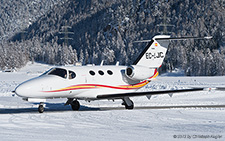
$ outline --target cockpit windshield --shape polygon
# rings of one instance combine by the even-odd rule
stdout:
[[[67,70],[60,68],[55,68],[51,70],[48,72],[48,75],[54,75],[59,76],[66,79],[67,77]]]

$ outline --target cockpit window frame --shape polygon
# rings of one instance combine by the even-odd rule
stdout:
[[[52,68],[46,71],[42,74],[39,76],[49,75],[47,74],[55,68]]]
[[[58,76],[65,79],[67,79],[68,76],[68,71],[66,69],[63,69],[63,68],[54,68],[50,70],[49,72],[46,73],[47,75],[54,75],[54,76]],[[54,71],[58,71],[58,72],[54,72]],[[54,72],[54,73],[53,72]]]

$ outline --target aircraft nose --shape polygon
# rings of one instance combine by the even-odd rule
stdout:
[[[30,85],[26,83],[22,83],[24,84],[20,84],[15,90],[15,92],[18,96],[23,97],[28,97],[28,95],[31,89]]]

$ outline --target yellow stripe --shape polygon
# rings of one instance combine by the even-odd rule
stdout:
[[[152,77],[155,78],[159,75],[158,71],[155,75],[155,76]]]
[[[147,80],[145,83],[137,85],[132,85],[134,86],[130,85],[132,86],[119,86],[122,88],[137,88],[142,87],[149,83]]]
[[[60,91],[65,90],[77,88],[100,88],[103,86],[72,86],[74,87],[69,87],[56,90],[56,91]],[[139,88],[144,86],[148,84],[149,82],[150,81],[145,81],[147,82],[138,85],[134,85],[122,86],[114,86],[112,87],[123,88]],[[155,77],[158,75],[154,76]]]
[[[59,91],[64,90],[76,88],[94,88],[96,86],[73,86],[75,87],[70,87],[59,89],[58,88]]]

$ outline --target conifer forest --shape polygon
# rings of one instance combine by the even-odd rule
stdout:
[[[63,65],[76,64],[78,61],[84,65],[89,64],[94,64],[99,65],[103,59],[105,65],[114,65],[118,61],[123,65],[131,65],[145,47],[147,43],[135,43],[133,41],[149,39],[156,35],[162,34],[167,35],[171,35],[171,37],[194,36],[213,36],[212,40],[195,40],[171,41],[166,57],[160,71],[161,73],[172,71],[177,68],[183,70],[187,76],[218,76],[225,75],[225,0],[31,0],[1,0],[0,11],[0,70],[3,71],[9,69],[17,70],[24,66],[29,61],[34,61],[48,64],[59,65]]]

